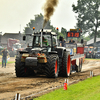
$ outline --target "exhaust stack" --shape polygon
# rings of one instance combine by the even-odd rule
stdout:
[[[43,39],[42,41],[43,33],[43,28],[41,31],[41,49],[42,47],[42,43]]]

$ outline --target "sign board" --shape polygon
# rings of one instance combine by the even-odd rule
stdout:
[[[77,29],[70,29],[70,31],[77,31]]]
[[[91,46],[88,48],[93,48],[93,46]]]
[[[70,55],[73,55],[73,49],[70,49]]]
[[[74,37],[78,38],[79,36],[80,38],[80,32],[67,32],[67,38]]]

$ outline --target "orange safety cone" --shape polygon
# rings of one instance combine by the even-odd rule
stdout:
[[[65,78],[64,89],[65,90],[67,90],[67,82]]]

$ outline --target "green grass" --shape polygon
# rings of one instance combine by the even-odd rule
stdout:
[[[100,59],[89,58],[85,58],[85,60],[100,60]]]
[[[93,79],[89,78],[83,81],[80,81],[79,83],[68,86],[68,88],[69,89],[65,90],[62,88],[59,89],[44,95],[40,97],[33,99],[36,100],[100,100],[100,76],[95,77],[91,78]]]
[[[8,64],[15,63],[15,61],[10,61],[8,62],[6,63]],[[1,65],[3,63],[1,62],[0,62]]]

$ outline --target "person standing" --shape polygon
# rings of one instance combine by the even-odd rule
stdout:
[[[62,40],[60,44],[61,47],[66,47],[66,42],[63,37]]]
[[[8,51],[6,49],[5,47],[1,52],[2,52],[2,69],[5,62],[5,69],[6,67],[6,62],[8,54]]]
[[[75,42],[72,37],[71,40],[68,42],[71,44],[75,44]]]

